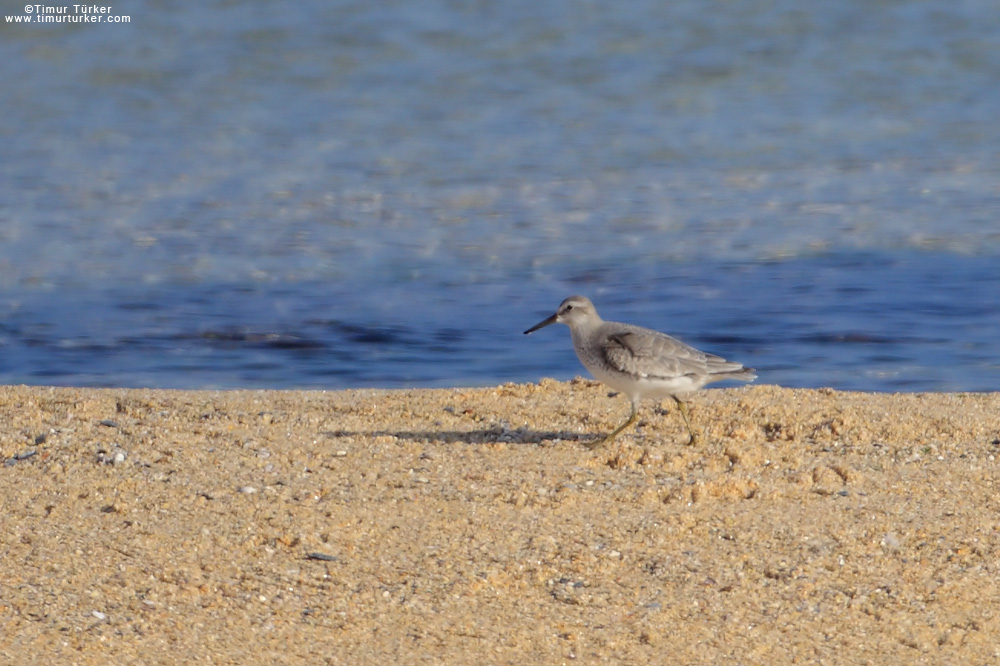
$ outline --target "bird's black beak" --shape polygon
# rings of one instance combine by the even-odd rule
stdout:
[[[525,331],[524,332],[525,336],[526,335],[557,322],[557,314],[554,314]]]

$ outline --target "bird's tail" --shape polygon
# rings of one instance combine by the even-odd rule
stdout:
[[[738,370],[724,373],[726,379],[731,379],[743,381],[753,381],[757,376],[755,368],[742,367]]]
[[[723,362],[709,368],[710,372],[710,382],[727,380],[752,381],[757,377],[755,369],[743,366],[741,364],[733,362]]]

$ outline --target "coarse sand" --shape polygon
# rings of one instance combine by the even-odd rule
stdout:
[[[476,389],[311,391],[191,391],[0,387],[0,557],[0,663],[34,664],[741,664],[1000,664],[1000,394],[872,394],[757,386],[703,391],[690,396],[691,419],[702,440],[688,447],[680,415],[647,402],[637,425],[609,447],[588,451],[582,446],[624,420],[628,401],[589,380]]]

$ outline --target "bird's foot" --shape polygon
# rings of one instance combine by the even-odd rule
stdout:
[[[593,450],[601,447],[613,441],[613,437],[606,436],[584,443],[583,446],[589,450]]]

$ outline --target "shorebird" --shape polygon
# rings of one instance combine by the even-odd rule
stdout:
[[[590,299],[582,296],[571,296],[562,302],[554,314],[525,331],[525,335],[555,323],[563,323],[569,326],[574,349],[580,361],[596,379],[628,397],[631,402],[631,413],[628,420],[602,439],[586,444],[589,449],[609,443],[635,422],[641,400],[648,398],[661,399],[669,397],[675,401],[688,429],[690,445],[696,441],[696,435],[691,426],[686,405],[680,396],[699,389],[709,383],[729,379],[751,381],[756,377],[754,369],[696,349],[664,333],[631,324],[602,321]]]

